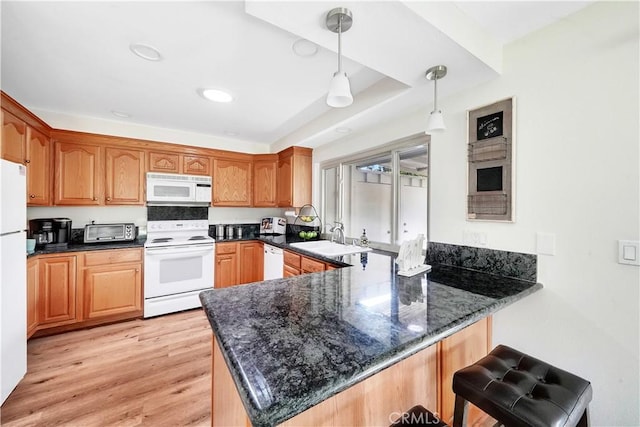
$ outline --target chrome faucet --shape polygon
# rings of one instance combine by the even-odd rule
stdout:
[[[331,238],[331,242],[333,243],[336,237],[337,232],[339,232],[341,238],[340,238],[342,245],[346,244],[346,242],[343,223],[336,221],[335,226],[330,229],[331,233],[332,233]]]

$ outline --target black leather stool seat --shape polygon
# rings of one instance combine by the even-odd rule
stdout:
[[[587,425],[587,407],[592,398],[592,388],[590,382],[509,347],[500,344],[491,353],[474,364],[455,372],[453,379],[453,390],[456,395],[456,406],[460,404],[457,399],[461,398],[474,404],[495,419],[508,427],[531,426],[566,426]],[[456,407],[456,418],[459,411]]]
[[[448,427],[448,425],[440,420],[440,419],[421,405],[416,405],[406,412],[402,414],[403,415],[390,426],[393,427],[408,426],[439,427]]]

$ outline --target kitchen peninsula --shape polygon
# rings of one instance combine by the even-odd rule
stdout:
[[[486,333],[484,341],[490,343],[489,319],[492,313],[542,288],[535,280],[501,276],[448,265],[434,264],[431,272],[411,277],[397,276],[393,254],[375,251],[373,253],[349,255],[344,261],[352,265],[341,269],[220,289],[205,291],[200,296],[214,333],[213,354],[212,425],[387,425],[403,411],[418,403],[438,411],[451,382],[444,385],[443,342],[480,324]]]

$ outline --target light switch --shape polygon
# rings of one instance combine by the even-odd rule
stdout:
[[[556,254],[555,233],[549,233],[537,232],[536,235],[537,251],[536,249],[537,254],[548,255],[552,255],[552,256]]]
[[[640,241],[620,240],[618,242],[618,262],[622,264],[640,265]]]

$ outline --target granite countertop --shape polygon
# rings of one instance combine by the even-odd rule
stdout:
[[[345,256],[343,261],[354,266],[324,272],[206,291],[200,294],[202,303],[252,424],[258,426],[279,424],[362,380],[435,343],[465,327],[542,288],[542,284],[442,265],[434,265],[432,271],[408,278],[397,276],[393,254],[376,251]],[[274,242],[285,249],[288,242]]]
[[[138,238],[133,241],[125,242],[101,243],[86,244],[84,243],[70,243],[66,245],[51,245],[41,248],[37,248],[35,252],[26,256],[30,257],[51,254],[73,252],[115,249],[122,249],[143,247],[146,240],[146,238]]]

